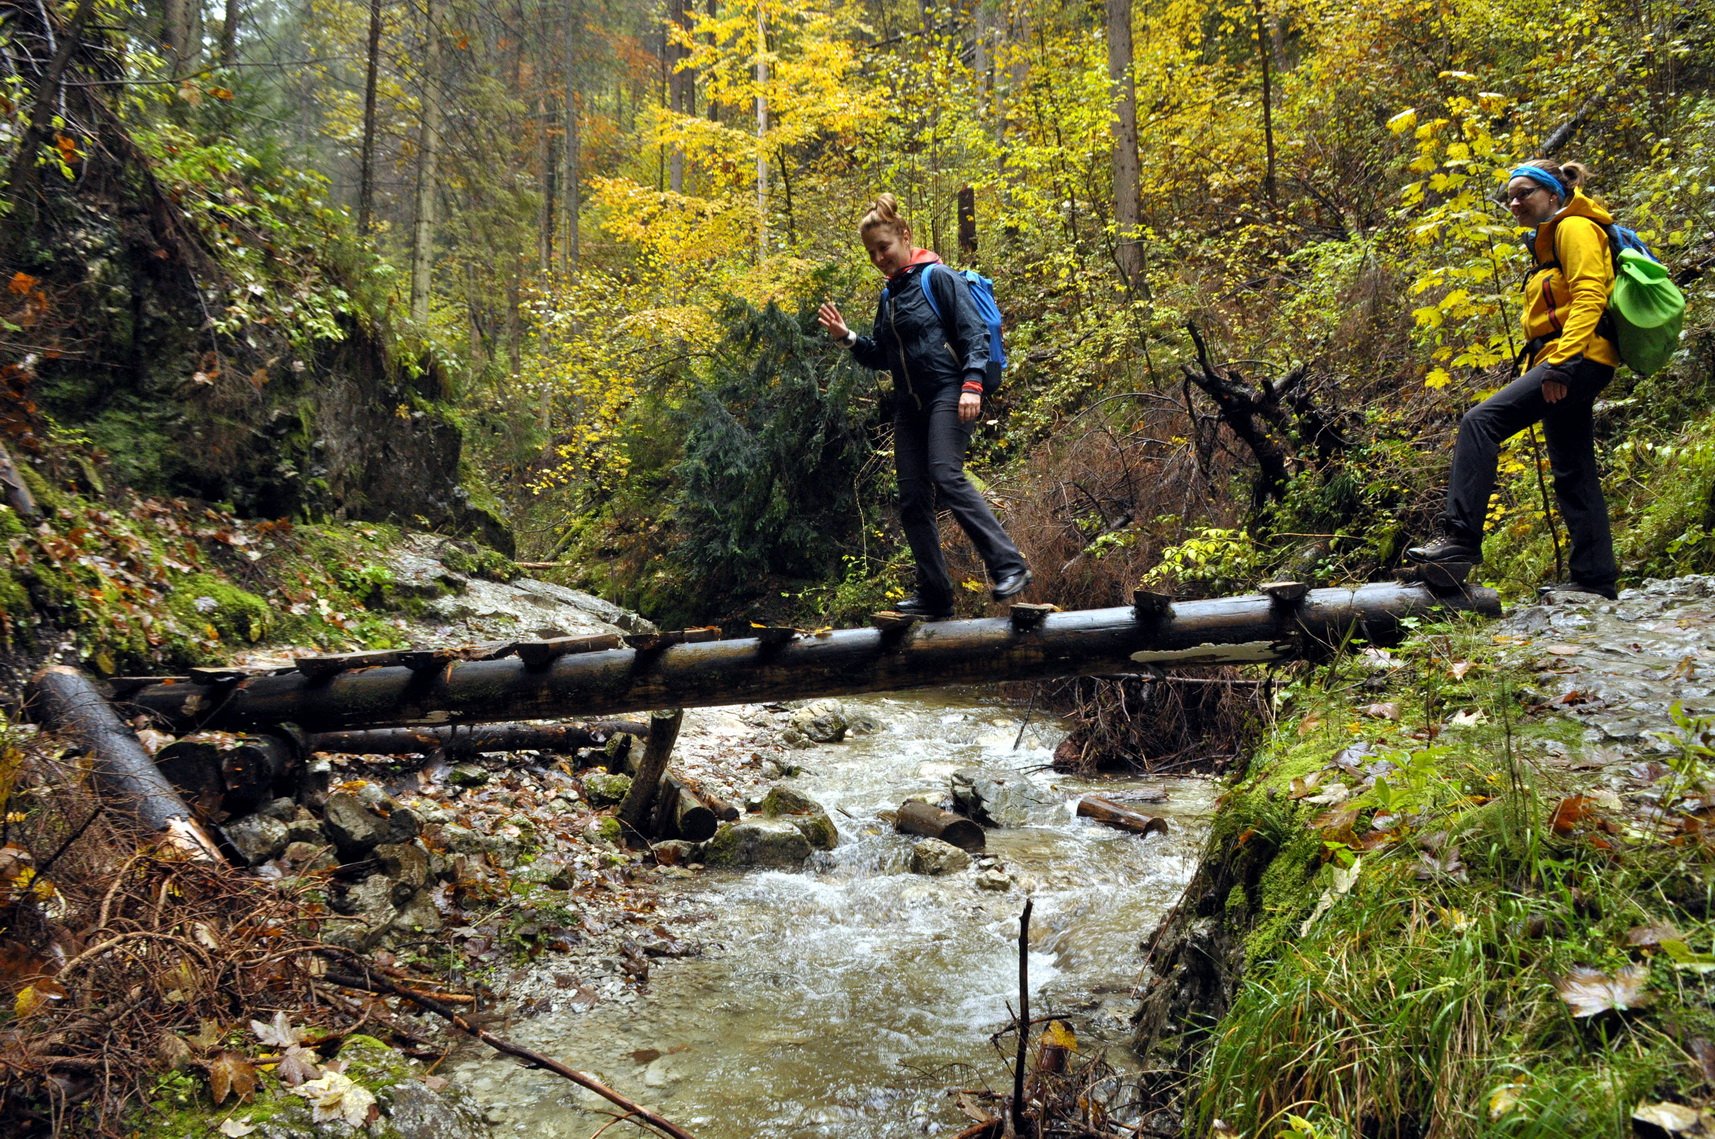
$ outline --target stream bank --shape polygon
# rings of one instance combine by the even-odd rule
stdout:
[[[1149,945],[1149,973],[1133,1036],[1162,1109],[1148,1134],[1412,1136],[1701,1134],[1713,1118],[1715,1027],[1708,976],[1715,967],[1709,820],[1714,799],[1715,581],[1695,576],[1626,589],[1616,602],[1565,592],[1513,610],[1500,622],[1426,626],[1397,650],[1364,649],[1288,685],[1271,738],[1225,796],[1190,888]]]

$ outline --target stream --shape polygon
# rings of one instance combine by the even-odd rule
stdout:
[[[1018,923],[1026,898],[1033,900],[1029,960],[1031,1016],[1059,1015],[1074,1029],[1083,1055],[1100,1051],[1123,1073],[1143,940],[1178,899],[1194,868],[1214,804],[1215,785],[1199,778],[1074,780],[1047,769],[1063,725],[1034,716],[1019,740],[1021,709],[956,690],[844,699],[843,706],[880,724],[879,730],[793,753],[804,769],[790,784],[819,801],[840,828],[839,845],[800,871],[705,872],[664,880],[662,912],[673,935],[702,942],[701,956],[655,962],[643,991],[587,1008],[556,1000],[548,1013],[506,1025],[501,1034],[583,1070],[704,1139],[952,1134],[968,1124],[949,1089],[1009,1090],[1014,1038],[1006,1031],[1018,993]],[[951,773],[967,766],[1025,774],[1040,799],[1024,826],[987,832],[987,851],[1013,879],[1008,890],[980,889],[977,868],[928,878],[909,872],[912,837],[897,835],[882,817],[912,794],[944,793]],[[499,1135],[513,1132],[541,1139],[585,1139],[613,1120],[612,1106],[568,1082],[472,1046],[444,1071],[486,1107]],[[1137,808],[1167,818],[1168,833],[1142,837],[1074,817],[1076,799],[1089,791],[1122,796],[1146,787],[1165,788],[1167,801]],[[553,993],[549,963],[520,989]]]

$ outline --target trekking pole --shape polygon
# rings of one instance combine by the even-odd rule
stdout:
[[[1548,528],[1555,560],[1555,580],[1563,580],[1566,576],[1562,545],[1542,467],[1542,457],[1534,422],[1527,427],[1532,459],[1543,507],[1544,518]],[[1512,329],[1504,311],[1504,288],[1499,275],[1498,259],[1495,254],[1492,234],[1485,234],[1489,250],[1489,259],[1497,290],[1497,314],[1500,318],[1512,360],[1510,374],[1514,379],[1519,375],[1522,362],[1520,350],[1514,344]]]

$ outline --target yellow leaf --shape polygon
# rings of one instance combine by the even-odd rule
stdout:
[[[1425,386],[1432,389],[1445,388],[1451,381],[1451,375],[1445,370],[1441,368],[1434,368],[1425,377]]]
[[[1419,112],[1414,108],[1408,108],[1392,116],[1386,123],[1387,130],[1395,134],[1402,134],[1416,126]]]

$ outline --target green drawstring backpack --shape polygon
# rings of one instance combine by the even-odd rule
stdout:
[[[1666,268],[1645,250],[1628,246],[1619,249],[1615,257],[1615,280],[1610,292],[1608,309],[1613,321],[1616,345],[1622,362],[1640,376],[1650,375],[1665,365],[1677,348],[1686,304],[1684,296],[1669,277]]]

